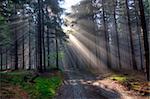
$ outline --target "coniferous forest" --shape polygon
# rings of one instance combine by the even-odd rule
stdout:
[[[83,99],[150,99],[150,48],[150,0],[0,0],[0,99]]]

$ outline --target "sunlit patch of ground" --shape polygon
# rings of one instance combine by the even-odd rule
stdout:
[[[129,72],[124,73],[124,72],[119,73],[119,72],[104,74],[105,75],[100,75],[96,81],[92,82],[93,85],[96,86],[106,89],[114,90],[114,91],[118,92],[121,96],[122,99],[149,99],[150,97],[150,82],[147,82],[144,75],[143,74],[143,73],[132,71],[134,72],[128,73]]]

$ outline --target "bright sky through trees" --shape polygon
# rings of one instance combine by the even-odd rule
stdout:
[[[62,8],[64,8],[66,13],[68,13],[73,12],[71,10],[71,6],[72,6],[80,2],[82,0],[64,0],[64,1],[61,5]],[[64,26],[62,26],[63,30],[66,31],[70,29],[70,27],[66,26],[68,27]],[[65,18],[65,14],[63,14],[62,17]]]
[[[66,12],[71,12],[71,6],[76,4],[80,2],[82,0],[65,0],[63,5],[61,6],[66,9]]]

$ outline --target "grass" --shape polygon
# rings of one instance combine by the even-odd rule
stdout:
[[[28,81],[26,83],[25,78],[25,77],[29,77],[27,78],[30,79],[34,77],[35,75],[32,74],[28,72],[13,72],[9,73],[1,73],[0,82],[11,83],[12,85],[16,85],[20,86],[20,88],[24,90],[28,93],[31,98],[32,99],[52,99],[56,94],[57,90],[60,86],[62,82],[62,78],[58,75],[56,75],[49,77],[39,76],[35,78],[33,83],[32,83]]]

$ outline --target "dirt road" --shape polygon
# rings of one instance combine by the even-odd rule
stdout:
[[[59,90],[57,96],[56,95],[55,99],[119,99],[119,95],[118,94],[111,91],[108,91],[102,88],[94,86],[93,83],[96,79],[96,77],[88,72],[82,69],[77,68],[77,67],[72,65],[73,60],[69,60],[74,58],[70,58],[73,56],[70,56],[69,52],[71,51],[67,51],[68,53],[68,58],[67,60],[69,63],[66,62],[64,65],[64,67],[65,79],[62,86]]]

